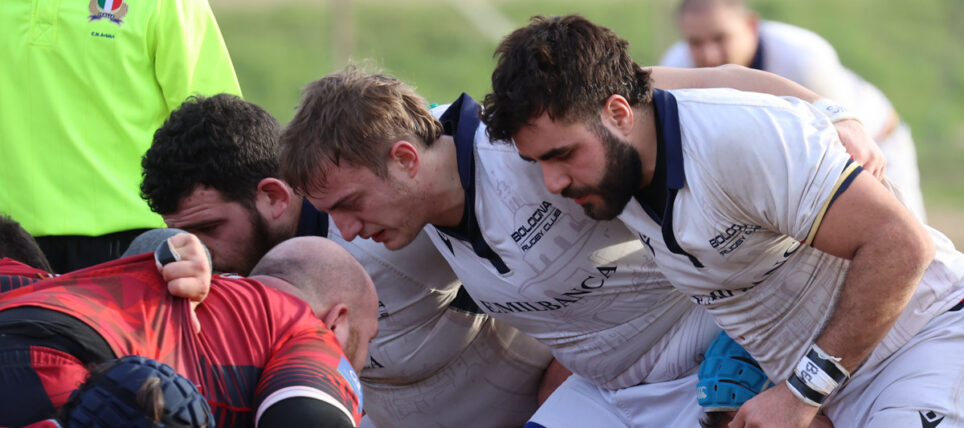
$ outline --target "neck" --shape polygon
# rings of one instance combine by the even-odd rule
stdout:
[[[424,190],[425,200],[429,205],[425,207],[429,212],[428,222],[436,226],[449,227],[459,226],[465,209],[465,191],[462,187],[458,169],[457,153],[454,141],[451,136],[442,136],[439,140],[435,141],[430,148],[423,153],[422,168],[426,168],[425,173]]]
[[[657,143],[656,120],[653,105],[650,103],[636,110],[633,130],[630,136],[630,141],[640,157],[642,165],[641,189],[646,188],[652,181],[655,173],[657,153]]]
[[[279,236],[284,236],[286,240],[289,237],[293,237],[297,234],[298,228],[301,218],[301,211],[304,203],[309,203],[302,197],[292,195],[292,203],[288,204],[278,223],[280,231],[279,232]]]

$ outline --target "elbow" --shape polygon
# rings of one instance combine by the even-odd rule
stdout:
[[[934,258],[936,253],[936,245],[924,226],[915,221],[915,223],[912,227],[905,229],[904,239],[900,240],[894,248],[901,248],[904,255],[906,264],[909,270],[913,270],[917,274],[922,275]]]
[[[925,270],[933,260],[936,255],[936,246],[930,234],[922,226],[918,241],[918,246],[919,262],[922,270]]]

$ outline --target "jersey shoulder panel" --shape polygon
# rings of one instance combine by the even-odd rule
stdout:
[[[324,326],[322,322],[318,321],[311,325],[306,325],[284,338],[276,347],[263,372],[256,391],[255,404],[259,416],[269,406],[284,399],[298,396],[319,399],[335,406],[345,412],[356,424],[360,422],[363,405],[363,400],[360,380],[343,353],[333,333]]]

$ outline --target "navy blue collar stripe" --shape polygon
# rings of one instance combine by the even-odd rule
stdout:
[[[474,136],[481,123],[479,113],[482,107],[464,92],[441,116],[440,120],[445,128],[452,135],[456,145],[458,169],[461,183],[465,193],[465,201],[463,217],[457,228],[437,227],[440,231],[454,238],[470,243],[476,255],[488,259],[501,275],[510,271],[506,264],[488,245],[484,240],[474,212],[475,204]]]
[[[657,89],[653,90],[653,108],[656,119],[655,124],[660,145],[665,149],[667,199],[664,212],[662,216],[661,231],[668,249],[673,253],[687,256],[693,265],[698,268],[705,267],[697,258],[688,253],[680,247],[673,233],[673,207],[678,191],[684,187],[685,181],[681,132],[678,111],[678,106],[675,98],[670,92]],[[656,222],[660,222],[653,216],[654,210],[646,205],[642,200],[636,199]]]
[[[297,234],[296,236],[316,236],[327,237],[329,228],[329,217],[327,213],[318,210],[306,200],[303,199]]]

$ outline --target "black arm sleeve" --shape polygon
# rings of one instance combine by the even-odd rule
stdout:
[[[305,397],[294,397],[282,400],[269,407],[262,415],[258,424],[258,428],[284,428],[296,426],[309,426],[323,428],[355,428],[353,421],[338,408],[321,400]]]

